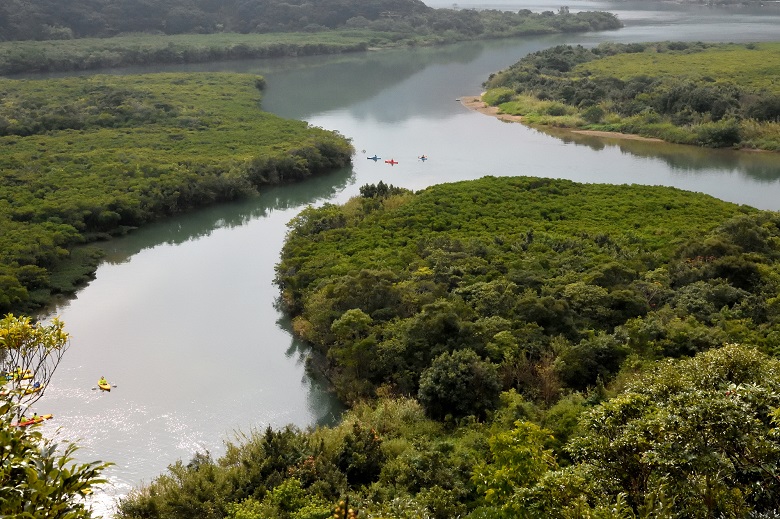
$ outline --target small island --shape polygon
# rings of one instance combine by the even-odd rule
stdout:
[[[564,128],[589,134],[655,139],[676,143],[716,148],[780,151],[780,87],[775,80],[780,73],[780,43],[720,44],[661,42],[663,43],[602,44],[595,48],[559,46],[528,55],[512,66],[491,76],[484,84],[486,90],[480,100],[494,109],[493,114],[506,120],[517,120],[532,126]]]

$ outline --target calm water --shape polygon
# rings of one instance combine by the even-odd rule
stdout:
[[[634,183],[675,186],[766,209],[780,210],[780,156],[775,154],[724,152],[670,145],[547,134],[466,110],[457,100],[461,96],[478,94],[487,75],[513,64],[525,54],[560,43],[594,45],[602,41],[700,40],[705,41],[758,41],[778,39],[778,11],[721,10],[699,7],[655,6],[627,3],[614,4],[572,1],[570,10],[606,9],[617,13],[628,27],[604,33],[461,44],[439,48],[381,52],[347,56],[170,67],[165,70],[225,70],[263,74],[269,83],[263,102],[265,110],[337,131],[353,139],[357,151],[353,167],[306,183],[274,189],[251,201],[213,208],[150,226],[109,244],[108,257],[89,286],[51,312],[64,320],[73,343],[36,411],[54,413],[44,432],[80,442],[79,460],[101,459],[117,463],[105,473],[111,482],[92,501],[97,512],[109,516],[114,500],[159,474],[179,458],[186,461],[198,450],[221,455],[224,441],[252,431],[291,423],[302,427],[335,421],[342,409],[317,382],[307,379],[303,362],[306,353],[275,306],[277,291],[271,282],[288,221],[305,205],[347,201],[363,184],[381,181],[416,190],[438,183],[502,175],[550,176],[585,182]],[[480,8],[557,10],[560,3],[481,3]],[[118,386],[108,394],[92,389],[101,374]],[[365,159],[373,154],[400,162],[394,166]],[[421,153],[431,157],[426,163],[416,160]],[[149,72],[137,69],[109,73]]]

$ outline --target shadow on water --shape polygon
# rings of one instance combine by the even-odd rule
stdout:
[[[780,171],[777,154],[768,152],[739,151],[728,149],[715,149],[686,145],[612,137],[596,136],[576,133],[566,130],[551,128],[534,128],[540,132],[560,139],[565,143],[588,147],[596,151],[616,146],[624,153],[644,158],[661,159],[673,170],[686,172],[708,170],[727,172],[736,172],[743,177],[760,182],[773,183],[780,180]]]
[[[134,255],[143,250],[163,244],[175,245],[208,236],[216,229],[239,227],[253,220],[266,217],[273,212],[287,210],[305,206],[332,197],[354,181],[354,173],[351,167],[341,169],[331,173],[311,178],[302,183],[271,187],[254,197],[245,200],[217,205],[149,224],[125,236],[99,244],[106,254],[104,261],[113,264],[125,263]]]
[[[305,365],[305,374],[301,380],[308,388],[307,402],[308,400],[311,412],[317,414],[314,425],[319,426],[331,426],[336,425],[347,408],[343,403],[339,401],[332,389],[331,384],[324,373],[325,355],[313,349],[294,335],[291,321],[285,314],[280,314],[280,318],[276,322],[277,326],[289,334],[291,339],[288,347],[285,351],[285,356],[296,363]]]

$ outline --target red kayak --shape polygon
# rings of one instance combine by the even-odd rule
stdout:
[[[32,418],[24,420],[15,424],[12,424],[12,426],[22,427],[26,427],[33,424],[39,423],[45,420],[48,420],[54,416],[51,414],[47,414],[41,415],[33,419]]]
[[[386,163],[393,165],[398,164],[398,162],[393,160],[394,159],[389,159],[391,160],[385,160],[385,164]]]

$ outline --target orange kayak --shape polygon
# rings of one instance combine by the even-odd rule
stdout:
[[[12,425],[12,426],[25,427],[30,425],[42,422],[49,419],[54,416],[51,414],[44,414],[46,415],[41,415],[34,419],[27,419]]]

